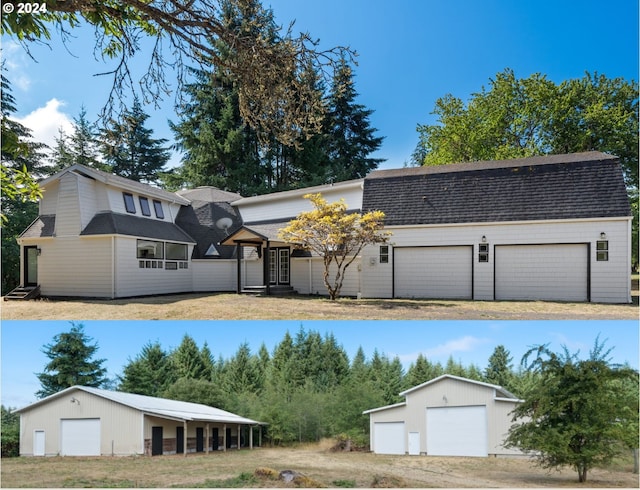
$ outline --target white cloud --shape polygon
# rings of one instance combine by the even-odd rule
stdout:
[[[419,352],[401,355],[398,356],[401,362],[406,364],[415,361],[420,353],[421,353],[428,359],[438,358],[445,359],[454,354],[460,352],[470,352],[477,348],[477,347],[490,341],[489,339],[479,338],[471,336],[465,336],[460,338],[451,340],[432,348]]]
[[[4,74],[9,81],[12,89],[18,89],[26,93],[31,87],[32,83],[31,79],[27,74],[24,69],[28,62],[27,58],[27,54],[23,47],[16,42],[12,41],[2,41],[2,57],[6,70]]]
[[[55,138],[58,137],[60,127],[67,134],[73,133],[73,121],[69,116],[60,110],[64,103],[54,98],[46,103],[44,107],[39,107],[24,117],[22,118],[15,118],[16,121],[30,129],[31,129],[34,141],[46,144],[51,148],[55,148]]]

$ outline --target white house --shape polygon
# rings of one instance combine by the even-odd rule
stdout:
[[[370,418],[370,447],[372,452],[379,454],[450,456],[473,456],[480,457],[506,455],[521,455],[520,451],[503,447],[504,441],[512,424],[512,411],[522,401],[502,387],[446,374],[400,393],[405,398],[405,402],[364,411]]]
[[[256,445],[260,442],[261,434],[258,429],[262,423],[216,408],[199,404],[80,386],[73,386],[16,411],[20,414],[20,456],[50,456],[155,455],[213,451],[254,446],[254,427],[257,432]]]
[[[427,298],[489,300],[541,300],[630,303],[631,214],[619,159],[597,152],[508,160],[375,171],[363,179],[246,198],[210,187],[172,193],[76,164],[40,183],[44,191],[38,219],[20,236],[22,286],[39,286],[42,295],[115,298],[181,292],[238,291],[255,289],[269,293],[284,289],[302,294],[327,294],[322,281],[322,259],[278,240],[278,230],[311,204],[301,196],[319,192],[330,202],[343,198],[351,211],[383,210],[386,229],[394,233],[388,245],[366,247],[349,269],[341,294],[369,298]]]

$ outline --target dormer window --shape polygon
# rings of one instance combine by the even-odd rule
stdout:
[[[149,202],[147,198],[145,197],[140,196],[139,199],[141,209],[143,216],[151,216],[151,214]]]
[[[135,204],[134,199],[132,194],[128,193],[123,193],[124,202],[126,211],[129,213],[135,214],[136,212]]]
[[[159,219],[164,219],[164,213],[161,201],[155,200],[153,202],[156,216]]]

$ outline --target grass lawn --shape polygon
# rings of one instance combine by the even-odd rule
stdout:
[[[326,444],[321,443],[292,448],[265,448],[184,456],[72,458],[3,458],[1,470],[2,487],[165,487],[282,487],[295,485],[261,476],[267,473],[264,469],[271,469],[278,473],[284,470],[294,470],[308,477],[307,484],[320,487],[485,487],[582,487],[574,470],[549,471],[538,468],[532,461],[525,458],[463,458],[394,456],[376,455],[369,453],[338,453],[329,451]],[[632,473],[631,457],[608,468],[596,468],[589,473],[587,487],[638,487],[638,476]],[[263,470],[256,476],[258,467]]]
[[[260,297],[223,293],[210,294],[184,294],[112,300],[97,300],[81,299],[69,300],[3,301],[1,315],[3,320],[97,320],[112,319],[116,320],[157,319],[201,320],[216,319],[226,320],[237,319],[294,319],[342,320],[357,319],[413,319],[472,320],[495,319],[515,320],[620,319],[638,319],[637,295],[633,304],[612,305],[608,304],[550,302],[536,301],[500,301],[409,300],[351,299],[346,297],[333,302],[326,298],[305,296]]]

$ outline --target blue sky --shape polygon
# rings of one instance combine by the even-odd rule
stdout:
[[[324,334],[332,332],[351,359],[361,345],[369,360],[375,349],[391,357],[398,356],[407,369],[420,352],[433,362],[445,363],[450,356],[466,365],[474,363],[483,369],[495,347],[504,344],[512,354],[514,366],[518,366],[523,354],[532,346],[549,343],[552,350],[559,351],[564,344],[573,352],[580,351],[585,357],[599,334],[601,340],[607,339],[606,346],[614,348],[611,354],[613,363],[627,363],[638,369],[639,329],[635,321],[426,321],[150,321],[85,321],[85,332],[99,347],[96,357],[105,359],[109,377],[113,378],[122,372],[123,366],[137,355],[145,344],[156,340],[167,350],[177,347],[185,334],[190,334],[201,348],[205,340],[215,357],[229,358],[234,355],[241,343],[247,342],[253,352],[257,352],[263,341],[270,353],[288,330],[294,336],[301,327]],[[66,321],[3,321],[1,327],[1,401],[5,406],[22,407],[36,400],[34,393],[41,387],[35,373],[42,372],[48,360],[42,352],[43,346],[52,342],[54,335],[71,329],[71,323]]]
[[[371,118],[372,125],[385,140],[375,156],[387,159],[382,168],[400,167],[408,161],[417,141],[416,124],[436,122],[431,115],[436,99],[450,93],[465,100],[488,84],[491,77],[509,67],[522,79],[539,72],[557,83],[567,79],[583,77],[585,71],[601,73],[612,77],[638,80],[638,0],[580,1],[554,0],[519,1],[511,0],[286,0],[264,0],[264,5],[272,7],[279,23],[286,25],[296,19],[294,30],[311,32],[312,37],[320,39],[322,49],[345,44],[359,53],[355,87],[361,95],[358,102],[375,111]],[[105,102],[110,86],[109,78],[93,76],[113,68],[94,58],[94,34],[89,30],[74,30],[75,39],[71,39],[66,48],[53,41],[51,49],[33,46],[34,62],[10,39],[3,37],[2,55],[6,59],[20,118],[43,142],[51,142],[59,126],[67,127],[84,104],[89,118],[94,118]],[[158,110],[145,108],[152,116],[148,123],[157,136],[174,141],[166,120],[177,121],[173,107],[173,98],[169,97]],[[141,70],[149,63],[143,52],[136,63]],[[178,163],[176,155],[171,164]]]

